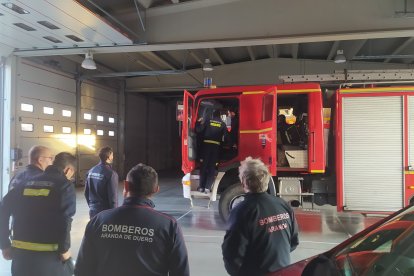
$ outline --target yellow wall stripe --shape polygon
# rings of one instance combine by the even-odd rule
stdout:
[[[263,94],[266,92],[262,91],[250,91],[248,92],[244,92],[241,94],[246,95],[261,94]]]
[[[321,90],[319,89],[297,89],[287,90],[281,89],[279,90],[278,88],[277,92],[286,93],[296,93],[300,92],[304,93],[311,92],[321,92]]]
[[[341,88],[340,93],[349,93],[368,92],[399,92],[410,91],[414,91],[414,87],[398,87],[394,88],[386,87],[378,87],[376,88],[358,88],[352,89],[354,88],[346,89],[342,89]]]
[[[414,174],[414,171],[405,171],[405,174]]]
[[[253,133],[260,133],[270,131],[274,128],[265,128],[267,129],[255,130],[240,130],[240,134]]]
[[[26,196],[48,196],[50,192],[50,190],[48,189],[33,189],[25,188],[23,192],[23,195]]]

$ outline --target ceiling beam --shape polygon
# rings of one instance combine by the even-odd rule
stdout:
[[[279,49],[278,45],[267,45],[266,47],[267,53],[270,59],[271,58],[277,58],[279,55]]]
[[[391,55],[397,55],[401,53],[404,49],[414,41],[414,37],[409,37],[411,38],[406,39],[404,43],[399,46],[398,48],[393,51]],[[392,59],[393,58],[388,58],[383,61],[386,63],[387,63],[391,61]]]
[[[187,42],[161,43],[129,45],[124,45],[100,47],[80,47],[74,48],[26,50],[17,51],[13,52],[14,55],[23,57],[36,56],[63,55],[78,54],[84,53],[88,49],[92,50],[96,53],[100,54],[107,53],[134,52],[160,51],[173,50],[183,50],[231,47],[238,47],[253,46],[275,44],[284,44],[301,43],[350,40],[384,38],[407,37],[411,37],[414,31],[414,29],[398,29],[392,30],[366,32],[354,32],[344,33],[322,34],[291,36],[286,36],[259,38],[246,38],[234,40],[217,40],[207,41]]]
[[[205,62],[201,60],[194,51],[190,51],[190,55],[199,63],[201,64],[199,65],[203,65],[204,63]]]
[[[332,45],[329,53],[326,59],[327,60],[332,60],[336,54],[337,51],[340,43],[340,41],[335,41]]]
[[[256,59],[255,55],[251,46],[247,46],[247,48],[251,61],[255,61]]]
[[[176,70],[177,68],[175,66],[168,62],[164,59],[160,57],[160,56],[153,52],[146,52],[142,53],[144,56],[148,57],[148,58],[156,63],[160,64],[161,66],[165,66],[172,70]]]
[[[297,59],[298,58],[299,44],[297,43],[295,43],[291,45],[291,55],[293,59]]]
[[[218,61],[219,61],[221,65],[224,65],[225,63],[224,61],[219,54],[215,48],[210,48],[212,49],[209,49],[213,54]]]
[[[149,70],[156,71],[157,69],[151,66],[144,62],[140,59],[138,57],[132,56],[130,53],[126,53],[126,56],[132,60],[134,62],[141,65],[142,66]]]
[[[365,44],[367,41],[367,39],[363,39],[361,40],[355,41],[352,45],[350,49],[348,49],[346,53],[345,51],[344,53],[347,58],[347,60],[352,60],[358,53]]]

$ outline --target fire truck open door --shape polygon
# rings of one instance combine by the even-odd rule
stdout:
[[[243,138],[240,144],[240,157],[243,159],[248,156],[252,156],[254,158],[260,158],[268,167],[272,175],[276,175],[277,160],[276,155],[277,150],[276,131],[277,118],[276,109],[276,87],[273,87],[265,91],[247,91],[242,93],[242,98],[240,104],[240,134]]]
[[[185,174],[191,172],[195,168],[196,152],[196,138],[193,127],[194,127],[193,121],[194,117],[194,97],[189,92],[185,90],[184,92],[183,107],[183,114],[182,141],[182,170]]]

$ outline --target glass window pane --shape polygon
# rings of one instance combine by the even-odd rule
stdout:
[[[97,116],[97,121],[103,122],[104,121],[104,117],[100,115]]]
[[[49,125],[44,125],[43,129],[45,133],[53,133],[54,131],[54,127]]]
[[[69,110],[62,110],[62,116],[65,117],[71,117],[71,111]]]
[[[29,104],[21,103],[21,110],[24,111],[29,112],[33,112],[34,108],[33,109],[33,105]]]
[[[72,132],[71,127],[62,127],[62,133],[66,134],[70,134]]]
[[[108,134],[110,136],[114,136],[115,135],[114,131],[109,131]]]
[[[104,131],[102,130],[97,130],[97,135],[99,136],[103,136],[104,135]]]
[[[92,119],[92,115],[88,113],[84,113],[84,119],[87,120],[91,120]]]
[[[109,117],[108,121],[110,122],[108,123],[115,123],[115,119],[113,117]]]
[[[43,112],[44,114],[53,115],[54,113],[54,108],[48,107],[43,107]]]
[[[21,130],[25,132],[33,132],[34,127],[33,124],[22,123],[21,126]]]
[[[91,133],[91,129],[84,129],[84,134],[86,135],[90,135]]]

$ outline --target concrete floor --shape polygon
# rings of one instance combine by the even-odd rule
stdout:
[[[194,208],[190,207],[189,200],[182,197],[181,174],[160,174],[160,181],[161,191],[153,199],[158,210],[175,217],[181,225],[189,254],[190,268],[191,275],[199,276],[208,275],[227,275],[223,264],[221,252],[221,245],[225,231],[225,225],[221,220],[217,208],[218,202],[214,203],[211,208],[207,210],[207,200],[201,199],[194,200]],[[297,209],[296,214],[300,230],[300,245],[292,254],[292,263],[314,255],[326,251],[379,219],[374,217],[368,218],[358,214],[350,213],[337,213],[335,208],[330,206],[317,207],[313,210],[309,209]],[[76,257],[83,235],[85,227],[88,221],[88,209],[83,196],[83,190],[78,188],[77,197],[77,210],[72,227],[72,246],[71,250],[73,257]],[[10,275],[10,262],[0,258],[0,276]],[[122,188],[120,184],[119,197],[122,203]],[[309,207],[306,202],[304,207]]]

